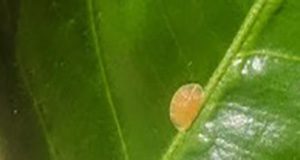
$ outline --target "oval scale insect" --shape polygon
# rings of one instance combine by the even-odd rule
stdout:
[[[202,88],[199,84],[193,83],[189,84],[187,84],[180,87],[175,93],[171,101],[170,108],[170,117],[171,121],[177,130],[182,131],[184,131],[188,129],[196,117],[199,111],[201,105],[203,101],[203,92]]]

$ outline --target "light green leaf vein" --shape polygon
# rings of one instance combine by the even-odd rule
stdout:
[[[105,93],[108,100],[109,105],[112,112],[112,115],[116,126],[122,149],[124,155],[124,159],[127,160],[129,159],[129,157],[126,144],[119,121],[114,103],[112,97],[105,70],[104,65],[101,54],[101,50],[99,42],[100,42],[97,34],[95,21],[94,12],[92,1],[93,0],[87,0],[87,4],[89,15],[89,19],[90,27],[92,34],[92,38],[94,45],[100,71],[100,77],[103,81]]]
[[[37,99],[34,96],[27,77],[26,74],[24,67],[21,63],[20,65],[20,73],[21,77],[23,80],[24,85],[25,89],[28,93],[30,97],[32,100],[33,107],[37,115],[37,117],[41,126],[43,132],[45,136],[46,142],[48,146],[50,157],[51,159],[58,160],[58,155],[57,157],[55,146],[50,135],[48,134],[50,133],[48,129],[46,124],[46,120],[41,111],[39,108],[39,104]]]
[[[283,53],[279,52],[268,50],[256,50],[248,52],[241,54],[237,55],[237,58],[241,58],[253,56],[266,56],[280,59],[284,59],[286,60],[300,62],[300,57],[298,56],[282,54]]]

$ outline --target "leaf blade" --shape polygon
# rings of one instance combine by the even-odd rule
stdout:
[[[172,91],[180,84],[189,81],[198,81],[198,74],[202,77],[200,81],[204,83],[217,60],[210,54],[203,60],[204,54],[196,54],[199,49],[206,53],[221,53],[214,51],[225,49],[234,32],[230,26],[228,32],[221,32],[218,26],[214,28],[218,33],[225,34],[226,40],[216,40],[216,35],[206,27],[200,26],[208,20],[201,20],[195,28],[191,27],[193,32],[200,31],[205,40],[219,45],[211,49],[204,44],[198,47],[195,41],[190,51],[189,43],[180,44],[183,51],[189,53],[184,56],[186,60],[182,61],[181,57],[176,54],[179,50],[175,40],[192,42],[194,37],[198,37],[193,33],[185,36],[181,21],[176,21],[176,16],[173,12],[182,6],[176,4],[168,8],[170,25],[174,25],[173,32],[177,34],[177,38],[173,38],[165,23],[165,18],[159,16],[161,13],[160,2],[127,1],[123,3],[115,1],[92,1],[93,12],[96,34],[92,34],[88,22],[90,16],[86,2],[60,1],[48,1],[22,2],[20,30],[18,37],[19,44],[17,53],[18,63],[24,70],[24,78],[28,80],[28,85],[46,122],[47,133],[54,146],[55,159],[96,159],[100,157],[104,159],[124,159],[115,121],[111,114],[111,110],[105,89],[105,80],[99,76],[104,67],[99,67],[99,61],[95,52],[95,41],[90,37],[97,36],[102,49],[101,53],[105,69],[108,73],[105,79],[110,83],[111,97],[115,100],[116,114],[119,119],[120,125],[125,128],[124,133],[124,138],[128,143],[128,152],[131,159],[157,159],[163,151],[165,146],[170,140],[174,132],[168,118],[168,106]],[[241,19],[239,16],[227,25],[237,27]],[[237,11],[233,8],[224,9],[222,13],[232,15]],[[204,5],[198,3],[194,10],[195,12],[199,7],[212,6],[212,2]],[[205,64],[206,68],[196,72],[201,65]],[[192,1],[187,3],[190,7],[195,5]],[[226,2],[220,1],[219,9]],[[216,20],[218,16],[216,15],[211,19]],[[188,16],[194,14],[186,11]],[[237,13],[244,13],[243,9]],[[212,20],[209,24],[216,24]],[[195,62],[189,65],[190,60]]]
[[[262,29],[262,33],[256,32],[249,36],[240,51],[236,52],[236,56],[230,61],[229,68],[221,79],[221,81],[206,105],[207,108],[202,112],[194,126],[186,136],[173,159],[212,159],[216,158],[227,159],[281,159],[286,158],[291,159],[299,157],[297,150],[299,140],[296,136],[299,130],[298,117],[294,114],[299,113],[299,104],[296,100],[300,97],[297,91],[298,81],[299,77],[293,73],[286,73],[290,68],[294,68],[297,74],[298,68],[298,55],[290,56],[289,54],[294,52],[278,52],[278,46],[269,45],[281,40],[281,33],[270,32],[269,28],[280,28],[287,25],[278,22],[289,12],[296,12],[290,8],[290,10],[281,9],[278,13],[273,10],[271,15],[277,15],[272,17],[263,29],[259,26],[255,28]],[[287,6],[298,6],[295,1],[289,1],[289,3],[282,3]],[[274,5],[281,6],[277,1],[268,1],[269,5]],[[293,45],[287,45],[289,50],[293,49]],[[296,35],[300,30],[294,29]],[[277,22],[277,26],[270,25]],[[265,43],[268,38],[269,43]],[[272,38],[275,34],[276,39]]]

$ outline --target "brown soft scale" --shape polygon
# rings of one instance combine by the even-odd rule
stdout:
[[[199,84],[191,83],[192,84],[187,84],[182,86],[177,90],[172,99],[170,107],[170,117],[172,122],[176,128],[180,131],[184,131],[189,128],[192,123],[196,117],[199,111],[201,103],[202,103],[203,99],[203,93],[202,88]]]

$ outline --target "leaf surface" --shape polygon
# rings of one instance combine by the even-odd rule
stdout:
[[[196,82],[205,84],[229,45],[251,4],[251,1],[217,1],[213,2],[199,1],[186,1],[130,0],[123,1],[113,0],[88,0],[84,1],[62,0],[30,0],[22,1],[18,29],[16,53],[17,63],[24,85],[24,89],[32,103],[32,107],[37,115],[40,128],[45,139],[49,154],[49,159],[56,160],[109,159],[159,159],[170,143],[175,133],[168,116],[169,103],[173,93],[179,86],[189,82]]]
[[[203,110],[199,115],[192,128],[186,133],[182,133],[177,136],[164,158],[167,159],[182,159],[186,160],[195,159],[221,159],[225,160],[240,159],[270,159],[274,160],[287,159],[300,159],[299,148],[300,141],[299,136],[300,131],[299,116],[300,109],[299,78],[300,65],[299,50],[299,22],[293,19],[299,16],[298,12],[300,5],[297,1],[292,0],[282,1],[272,0],[270,1],[260,0],[255,2],[239,32],[214,75],[208,84],[206,102]]]

